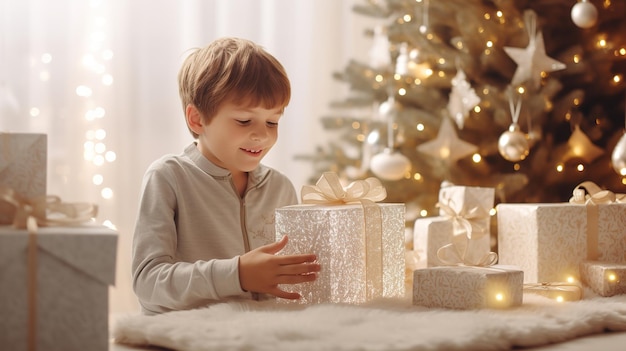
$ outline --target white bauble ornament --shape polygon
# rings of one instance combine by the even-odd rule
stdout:
[[[612,153],[611,161],[614,169],[617,173],[623,176],[626,176],[626,132],[619,140],[614,149]]]
[[[529,144],[526,135],[522,132],[517,124],[512,124],[509,128],[509,130],[504,132],[500,137],[498,143],[498,150],[502,157],[509,161],[514,162],[523,160],[529,155]]]
[[[389,149],[385,149],[384,151],[378,154],[374,155],[370,161],[370,168],[375,175],[385,180],[393,181],[402,179],[409,170],[410,170],[411,166],[410,160],[405,156],[398,152],[393,151]]]
[[[589,28],[595,25],[597,21],[598,16],[598,12],[595,6],[587,0],[583,0],[573,6],[571,12],[571,19],[578,27],[583,28]]]

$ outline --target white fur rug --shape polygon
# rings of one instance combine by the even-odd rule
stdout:
[[[432,309],[414,306],[406,301],[378,301],[359,306],[325,304],[308,306],[279,303],[273,301],[224,303],[196,310],[171,312],[155,316],[130,315],[120,317],[114,322],[112,331],[115,342],[133,345],[151,345],[176,350],[279,350],[365,350],[465,350],[508,350],[514,347],[530,347],[565,341],[582,336],[609,331],[626,331],[626,295],[604,298],[594,298],[573,302],[559,303],[537,295],[525,294],[523,306],[507,310],[484,310],[463,311]]]

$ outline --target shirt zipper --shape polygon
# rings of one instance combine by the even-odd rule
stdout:
[[[246,209],[245,199],[249,189],[246,187],[244,194],[239,198],[240,208],[240,225],[242,229],[242,235],[244,246],[244,250],[247,254],[251,249],[249,241],[246,223],[245,219]],[[259,293],[255,292],[251,292],[252,300],[259,300]],[[236,194],[238,193],[231,176],[230,181],[231,185]]]

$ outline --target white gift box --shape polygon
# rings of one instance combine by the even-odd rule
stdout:
[[[626,294],[626,264],[622,264],[594,261],[583,261],[580,266],[581,281],[595,292],[601,296],[607,297],[622,294]]]
[[[8,188],[22,197],[29,199],[40,197],[46,195],[47,160],[47,135],[43,134],[27,133],[0,133],[0,187]],[[15,211],[14,207],[0,200],[0,224],[11,224],[11,220]],[[44,212],[36,214],[42,216]]]
[[[36,269],[26,264],[29,248],[29,233],[24,230],[16,230],[9,226],[0,226],[0,308],[2,315],[0,322],[0,344],[14,351],[26,351],[31,337],[37,350],[81,351],[86,350],[107,351],[109,347],[108,320],[108,299],[109,285],[114,284],[117,241],[117,233],[105,227],[93,225],[82,225],[70,227],[39,227],[36,237]],[[29,277],[35,277],[35,285],[31,287]],[[28,296],[33,296],[36,303],[32,306]],[[35,312],[34,317],[28,314],[33,308]]]
[[[414,223],[413,248],[418,258],[417,266],[421,268],[441,266],[446,264],[437,257],[437,253],[440,248],[451,243],[454,231],[453,225],[453,221],[446,217],[427,217],[417,219]],[[484,235],[477,239],[474,239],[468,242],[469,248],[468,252],[480,254],[473,258],[470,253],[467,258],[469,261],[478,262],[484,254],[490,252],[490,235]]]
[[[380,297],[404,297],[405,257],[404,248],[405,226],[405,205],[401,204],[380,203],[366,208],[360,204],[334,205],[294,205],[276,209],[276,234],[278,239],[285,235],[289,236],[289,242],[280,254],[291,254],[314,253],[322,267],[315,282],[280,287],[284,289],[299,292],[302,296],[299,303],[318,303],[325,302],[360,303]],[[380,226],[376,230],[375,219],[370,216],[372,210],[380,214]]]
[[[415,270],[413,284],[413,304],[433,308],[467,309],[488,308],[507,308],[521,305],[523,298],[523,271],[516,267],[496,265],[490,267],[462,266],[434,267]]]
[[[590,210],[597,210],[597,226],[588,226],[588,209],[586,205],[565,203],[552,203],[550,204],[498,204],[497,212],[499,263],[520,266],[524,271],[525,282],[533,283],[569,281],[570,277],[580,281],[579,266],[582,261],[589,259],[621,263],[626,262],[626,203],[600,204]]]

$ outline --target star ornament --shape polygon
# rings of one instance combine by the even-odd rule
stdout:
[[[448,111],[456,123],[459,129],[463,129],[465,119],[469,116],[469,111],[475,107],[480,102],[480,98],[476,95],[475,91],[467,80],[463,70],[459,69],[456,75],[452,80],[452,88],[447,107]]]
[[[448,163],[454,163],[461,159],[477,152],[478,148],[474,145],[459,139],[450,118],[444,117],[436,138],[422,144],[417,147],[418,151],[440,159]]]
[[[579,158],[589,164],[604,153],[603,149],[598,147],[592,143],[585,133],[581,130],[579,125],[576,125],[575,128],[567,142],[569,149],[563,157],[564,161],[574,158]]]
[[[524,48],[504,47],[505,52],[516,62],[518,66],[511,82],[512,85],[517,85],[529,81],[536,90],[540,85],[542,72],[551,72],[565,69],[566,65],[548,56],[545,51],[544,39],[541,32],[537,32],[535,35],[531,35],[528,46]]]

